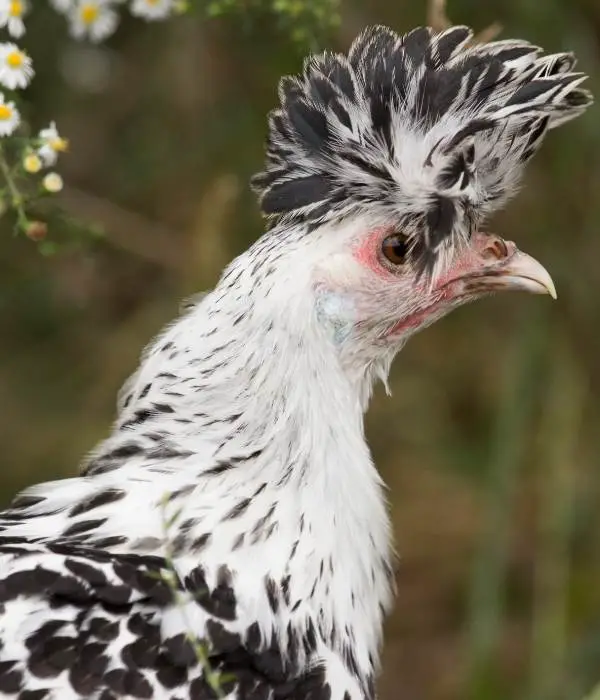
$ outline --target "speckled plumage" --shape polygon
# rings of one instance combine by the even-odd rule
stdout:
[[[411,333],[484,291],[472,280],[450,299],[443,276],[462,245],[475,245],[474,223],[506,193],[547,129],[581,112],[588,101],[569,55],[540,58],[538,51],[521,41],[467,49],[468,31],[459,27],[437,36],[424,29],[401,39],[383,27],[363,33],[348,55],[311,59],[303,77],[282,86],[283,108],[272,116],[267,169],[256,181],[265,213],[277,215],[274,227],[227,268],[218,284],[154,341],[122,391],[113,432],[87,459],[80,476],[31,487],[0,514],[0,697],[34,700],[136,698],[205,700],[217,696],[196,644],[207,654],[210,670],[222,673],[222,695],[230,700],[373,700],[383,617],[393,598],[392,553],[383,489],[364,438],[363,417],[375,378],[385,379],[391,360]],[[372,241],[397,226],[406,227],[413,255],[396,271],[381,262]],[[510,258],[507,245],[478,238],[480,259]],[[426,288],[420,283],[424,260],[430,278]]]
[[[0,543],[2,562],[0,637],[13,640],[0,651],[0,688],[57,689],[57,698],[78,697],[84,687],[103,700],[127,691],[133,697],[213,698],[191,656],[182,652],[182,636],[189,629],[210,646],[213,667],[240,678],[231,698],[335,698],[371,696],[382,614],[378,606],[389,603],[390,579],[387,521],[379,484],[358,426],[362,424],[362,406],[344,390],[332,398],[326,393],[343,381],[330,356],[310,353],[288,365],[311,335],[301,326],[294,328],[292,307],[289,324],[272,328],[267,315],[261,320],[260,298],[270,291],[280,273],[260,275],[256,267],[267,261],[276,266],[280,242],[273,238],[264,238],[227,270],[218,287],[155,341],[123,392],[113,434],[87,459],[82,476],[32,487],[2,514]],[[178,515],[167,530],[185,606],[174,606],[167,588],[144,571],[164,569],[165,513],[166,520]],[[329,499],[343,470],[351,484],[362,484],[362,503],[346,514]],[[340,431],[314,408],[333,404],[330,417],[342,415],[347,426]],[[310,669],[315,658],[327,659],[328,672],[342,692],[333,694],[321,668]],[[298,374],[323,378],[297,395],[292,389]],[[65,622],[30,645],[30,635],[47,622]],[[33,660],[52,656],[58,643],[58,657],[52,671],[39,670]],[[98,638],[89,628],[95,622],[101,628],[111,624],[115,639]],[[90,657],[81,685],[71,663]],[[352,618],[364,618],[359,639]],[[334,518],[349,519],[338,533]],[[134,617],[146,634],[130,629]],[[374,546],[379,558],[364,557]],[[223,303],[234,294],[239,302]]]

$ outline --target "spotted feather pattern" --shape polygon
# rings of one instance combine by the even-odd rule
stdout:
[[[537,151],[547,131],[579,115],[592,102],[589,93],[580,87],[585,75],[574,71],[576,61],[570,53],[543,55],[540,49],[524,41],[509,40],[473,45],[471,29],[459,25],[437,34],[429,28],[418,28],[402,36],[381,25],[366,29],[352,44],[348,55],[325,53],[307,58],[302,75],[283,78],[278,89],[281,106],[270,114],[265,170],[252,180],[265,216],[277,219],[298,219],[318,223],[376,207],[395,220],[400,219],[405,233],[411,236],[414,259],[423,268],[431,270],[440,255],[471,234],[477,221],[496,207],[513,192],[525,163]]]
[[[282,664],[282,653],[275,641],[266,644],[256,623],[240,634],[236,625],[236,602],[229,572],[224,568],[211,589],[201,567],[194,568],[183,580],[173,579],[172,570],[162,557],[118,554],[62,543],[39,546],[3,538],[3,578],[0,584],[0,636],[4,642],[0,655],[0,696],[7,698],[102,698],[160,698],[206,700],[218,697],[204,670],[220,675],[222,697],[255,700],[268,697],[275,688],[283,698],[324,698],[323,671],[319,668],[291,679],[292,668]],[[208,659],[206,669],[199,662],[196,647],[199,643],[206,649]],[[186,618],[192,620],[198,637],[191,643]],[[302,643],[316,646],[315,632]]]

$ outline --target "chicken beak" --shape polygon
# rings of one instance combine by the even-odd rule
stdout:
[[[477,294],[505,290],[517,290],[540,294],[549,294],[553,299],[557,298],[554,282],[545,267],[533,257],[520,251],[513,242],[507,241],[493,234],[476,233],[470,247],[456,268],[461,271],[455,278],[463,281],[466,291]]]
[[[495,270],[494,278],[494,287],[509,290],[520,290],[538,294],[549,294],[553,299],[557,298],[556,288],[550,275],[544,266],[534,258],[516,249],[513,255]]]

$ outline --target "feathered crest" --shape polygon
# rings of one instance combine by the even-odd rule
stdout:
[[[591,94],[579,87],[586,75],[574,72],[575,56],[565,53],[543,56],[541,49],[523,41],[497,41],[471,46],[472,30],[459,25],[437,34],[431,28],[418,28],[402,37],[384,26],[369,27],[354,41],[348,55],[326,53],[306,58],[302,75],[282,78],[279,88],[281,107],[270,114],[266,168],[251,180],[259,195],[263,213],[269,217],[323,222],[376,204],[384,213],[398,219],[411,239],[415,258],[430,270],[443,247],[467,238],[474,223],[510,194],[527,160],[537,151],[547,130],[581,114],[591,102]]]

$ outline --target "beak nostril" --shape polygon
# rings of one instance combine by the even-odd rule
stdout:
[[[483,249],[482,253],[485,258],[493,258],[497,260],[501,260],[509,256],[509,251],[506,243],[502,238],[494,236],[490,236]]]

